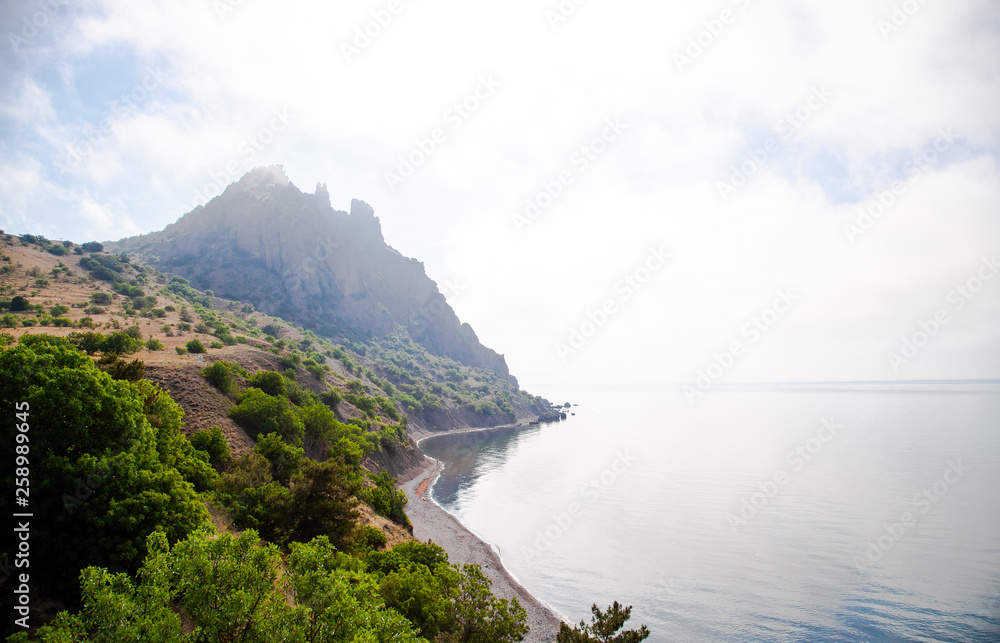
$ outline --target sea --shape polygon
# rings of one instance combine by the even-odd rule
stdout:
[[[420,448],[445,465],[431,492],[433,499],[499,552],[508,570],[526,589],[570,622],[590,621],[592,604],[604,610],[615,601],[633,608],[627,627],[649,626],[651,642],[1000,642],[1000,380],[974,381],[857,382],[720,386],[690,401],[674,387],[543,391],[548,400],[570,403],[565,421],[512,430],[484,431],[425,439]]]

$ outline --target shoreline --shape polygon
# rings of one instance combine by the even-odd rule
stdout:
[[[496,548],[483,540],[432,499],[430,490],[443,468],[443,464],[421,452],[422,463],[407,470],[399,479],[399,486],[408,498],[406,512],[413,526],[413,537],[423,542],[431,541],[441,546],[448,554],[450,562],[454,564],[477,564],[492,582],[491,591],[500,598],[517,598],[527,614],[526,622],[530,629],[524,639],[524,643],[552,643],[555,639],[562,619],[548,606],[528,592],[506,568]],[[484,431],[505,428],[528,428],[533,425],[519,423],[500,427],[459,429],[422,436],[416,444],[432,436]]]

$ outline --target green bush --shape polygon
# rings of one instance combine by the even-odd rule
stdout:
[[[112,353],[120,355],[126,355],[131,354],[141,349],[143,345],[141,338],[141,331],[139,338],[133,337],[130,333],[120,331],[116,331],[106,336],[100,350],[104,353]]]
[[[28,299],[22,296],[16,296],[11,299],[9,306],[9,311],[16,312],[25,311],[29,309],[30,303]]]
[[[159,340],[151,337],[147,340],[145,345],[148,351],[161,351],[165,348],[163,343]]]
[[[55,305],[50,310],[50,314],[55,317],[61,316],[69,312],[69,308],[64,305]]]
[[[16,403],[29,404],[32,424],[45,430],[31,432],[32,518],[32,578],[45,585],[51,596],[68,604],[74,602],[80,569],[93,564],[117,572],[136,572],[146,552],[146,536],[157,530],[174,542],[208,521],[208,514],[178,470],[161,462],[172,454],[159,451],[156,426],[170,405],[179,424],[180,410],[163,390],[151,396],[152,384],[114,380],[66,339],[36,334],[0,354],[0,406],[13,409]],[[0,417],[3,434],[11,438],[16,433],[14,412]],[[9,467],[4,474],[3,485],[13,488],[15,468]]]
[[[200,371],[201,375],[205,378],[207,382],[226,395],[235,395],[238,391],[236,374],[245,375],[246,371],[237,364],[231,362],[221,361],[216,361]]]
[[[359,525],[357,528],[356,540],[367,550],[379,550],[384,548],[388,542],[388,538],[382,530],[370,525]]]
[[[175,350],[178,355],[185,355],[188,353],[188,349],[185,347],[181,346],[177,346],[176,345]]]
[[[186,343],[186,348],[189,353],[196,354],[206,353],[206,347],[197,339],[192,339]]]
[[[239,403],[230,410],[229,414],[247,433],[255,441],[260,434],[277,433],[287,442],[294,445],[301,444],[304,426],[302,421],[292,408],[287,398],[270,396],[258,388],[248,388],[244,393]]]
[[[259,371],[247,379],[248,386],[255,387],[272,396],[282,396],[287,394],[287,390],[286,379],[279,373],[275,371]]]
[[[214,341],[209,344],[208,348],[213,349],[221,349],[225,347],[225,346],[222,342],[216,341]]]
[[[377,513],[405,526],[409,526],[410,522],[404,511],[407,502],[407,498],[404,492],[396,487],[396,479],[390,477],[384,469],[380,474],[369,474],[370,479],[376,486],[362,491],[362,497]]]
[[[228,443],[223,434],[221,429],[217,426],[213,426],[211,430],[203,430],[193,433],[190,438],[190,442],[194,448],[207,453],[211,465],[220,471],[228,467],[232,459],[228,447]]]
[[[112,303],[112,297],[109,293],[103,292],[96,292],[91,294],[90,301],[95,304],[104,306],[108,305]]]

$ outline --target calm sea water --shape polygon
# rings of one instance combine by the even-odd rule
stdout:
[[[508,569],[535,595],[572,621],[589,620],[591,603],[604,607],[616,600],[634,606],[631,624],[648,624],[652,642],[755,641],[1000,641],[1000,382],[936,383],[913,385],[865,384],[735,388],[706,395],[691,405],[675,390],[557,392],[555,399],[577,403],[567,421],[517,432],[484,433],[424,440],[421,448],[447,465],[433,492],[435,499],[478,535],[498,548]]]

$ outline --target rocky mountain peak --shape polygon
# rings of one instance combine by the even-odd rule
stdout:
[[[503,356],[483,346],[469,325],[461,323],[419,261],[405,257],[386,245],[373,206],[354,198],[349,213],[333,209],[326,186],[319,183],[314,194],[305,194],[293,185],[280,165],[255,168],[208,203],[187,214],[164,231],[107,243],[106,249],[134,254],[162,271],[185,277],[197,288],[210,289],[222,297],[250,302],[260,311],[278,315],[329,336],[380,337],[403,333],[433,352],[469,365],[488,368],[515,384]]]

